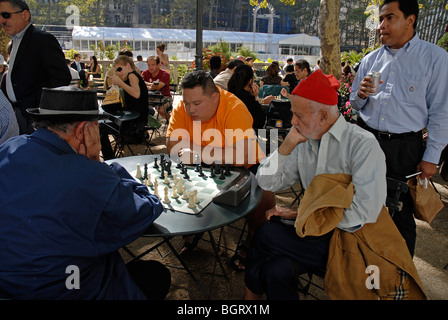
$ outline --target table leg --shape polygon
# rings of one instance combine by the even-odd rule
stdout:
[[[216,273],[216,263],[218,262],[222,272],[226,279],[228,280],[228,279],[227,275],[223,266],[220,258],[219,257],[219,251],[215,241],[214,240],[213,236],[211,231],[208,231],[209,236],[211,245],[215,254],[215,260],[213,269],[212,278],[210,285],[210,295],[212,291],[212,286],[214,281],[214,277]]]
[[[182,258],[177,252],[170,242],[169,243],[169,239],[165,238],[164,238],[166,243],[178,260],[184,268],[188,273],[198,288],[204,296],[206,299],[210,299],[209,295],[204,289],[201,285],[197,278],[194,275],[190,269],[185,263]]]

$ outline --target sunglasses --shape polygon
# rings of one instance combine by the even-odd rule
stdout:
[[[11,12],[1,12],[0,14],[4,19],[8,19],[10,18],[12,14],[20,13],[24,11],[25,10],[19,10],[21,11]]]
[[[122,67],[118,67],[116,70],[117,72],[121,72],[123,70]]]

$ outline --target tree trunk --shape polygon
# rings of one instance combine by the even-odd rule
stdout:
[[[321,62],[321,69],[324,74],[333,74],[338,80],[341,76],[341,64],[340,41],[339,23],[340,1],[338,0],[320,0],[319,23],[319,36],[321,43],[321,51],[322,55]]]

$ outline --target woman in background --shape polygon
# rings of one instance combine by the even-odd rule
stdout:
[[[98,64],[96,56],[91,56],[90,59],[90,65],[88,66],[88,70],[89,69],[87,73],[88,75],[92,75],[93,78],[101,78],[101,66]]]
[[[228,91],[234,94],[244,103],[251,114],[253,119],[253,129],[261,129],[265,126],[266,116],[262,108],[261,104],[268,104],[275,98],[271,95],[261,99],[261,103],[257,100],[259,89],[258,85],[254,81],[254,76],[252,67],[248,65],[240,65],[235,70],[228,83]]]
[[[269,65],[266,71],[266,76],[263,77],[260,82],[260,86],[267,85],[281,85],[282,78],[279,75],[279,66],[273,63]]]
[[[147,123],[149,111],[148,104],[148,91],[145,82],[137,70],[132,58],[124,55],[120,55],[113,61],[113,67],[116,73],[110,77],[111,82],[124,91],[124,96],[123,107],[120,103],[118,106],[116,104],[101,106],[108,113],[120,115],[120,111],[124,110],[135,111],[139,112],[139,117],[134,120],[130,121],[124,123],[121,129],[122,133],[122,137],[127,142],[133,144],[140,144],[145,137],[145,127]],[[101,138],[102,152],[104,160],[110,159],[114,156],[107,132],[101,131]]]
[[[164,53],[164,52],[166,48],[166,45],[163,43],[156,47],[156,53],[160,60],[160,68],[164,69],[165,71],[170,72],[170,66],[169,59],[168,55]]]

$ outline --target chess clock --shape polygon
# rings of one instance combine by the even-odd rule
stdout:
[[[250,173],[238,179],[235,184],[224,190],[223,190],[217,195],[213,199],[214,203],[227,205],[235,207],[241,204],[247,197],[250,193],[251,187],[251,178]]]

